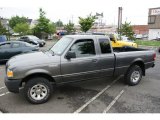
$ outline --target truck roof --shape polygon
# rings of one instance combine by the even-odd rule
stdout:
[[[98,38],[108,38],[109,40],[109,37],[108,36],[100,35],[67,35],[63,37],[70,37],[75,39],[82,38],[82,39],[85,38],[83,39],[89,38],[87,39]]]

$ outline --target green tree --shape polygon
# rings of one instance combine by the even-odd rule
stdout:
[[[124,24],[123,23],[121,29],[118,31],[122,34],[120,35],[124,35],[128,37],[129,39],[134,40],[135,39],[134,36],[134,31],[133,30],[130,22],[126,22],[126,20]]]
[[[7,35],[8,31],[4,28],[0,20],[0,35]]]
[[[92,16],[91,14],[85,18],[79,17],[79,21],[80,27],[83,32],[87,32],[93,25],[96,19],[96,16]]]
[[[74,24],[69,21],[69,23],[64,26],[64,28],[67,32],[69,34],[73,32],[75,32]]]
[[[63,23],[60,19],[56,22],[55,23],[56,27],[63,27]]]
[[[21,35],[26,35],[29,31],[29,25],[26,23],[18,23],[20,24],[16,24],[16,26],[14,28],[14,32],[16,32],[20,34]]]
[[[34,27],[33,31],[34,29],[34,32],[37,36],[42,38],[44,36],[42,35],[47,35],[55,32],[55,30],[54,25],[50,23],[50,20],[46,18],[45,14],[46,14],[42,9],[41,7],[39,10],[40,16],[39,14],[38,24]]]
[[[48,31],[49,34],[52,34],[56,32],[56,28],[55,24],[51,23],[49,23],[48,26],[49,30]]]
[[[13,17],[9,20],[9,25],[12,29],[17,25],[15,24],[23,23],[27,23],[27,19],[28,18],[24,17],[15,16]]]

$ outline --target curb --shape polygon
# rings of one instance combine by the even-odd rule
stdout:
[[[142,47],[151,48],[159,48],[160,46],[150,46],[138,45],[138,47]]]

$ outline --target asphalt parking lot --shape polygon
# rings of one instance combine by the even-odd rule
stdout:
[[[139,85],[135,86],[129,86],[124,84],[123,75],[116,78],[111,78],[97,79],[89,81],[81,82],[79,83],[69,84],[56,88],[51,99],[46,103],[38,105],[34,105],[27,102],[24,97],[23,93],[23,89],[21,89],[20,94],[16,94],[8,92],[8,91],[4,84],[5,66],[4,64],[0,65],[0,111],[6,113],[160,113],[160,69],[159,71],[160,65],[160,55],[157,54],[156,64],[154,68],[149,69],[146,71],[146,75],[142,80]],[[52,46],[55,43],[52,41],[48,41],[46,47],[40,49],[45,50]]]

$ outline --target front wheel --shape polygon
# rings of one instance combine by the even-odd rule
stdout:
[[[132,86],[136,85],[141,81],[142,77],[142,71],[141,67],[137,65],[134,65],[130,67],[125,76],[125,79],[128,85]]]
[[[53,87],[47,79],[40,77],[36,78],[33,78],[28,81],[25,86],[25,96],[29,102],[35,104],[39,104],[47,102],[51,96],[53,91]]]

